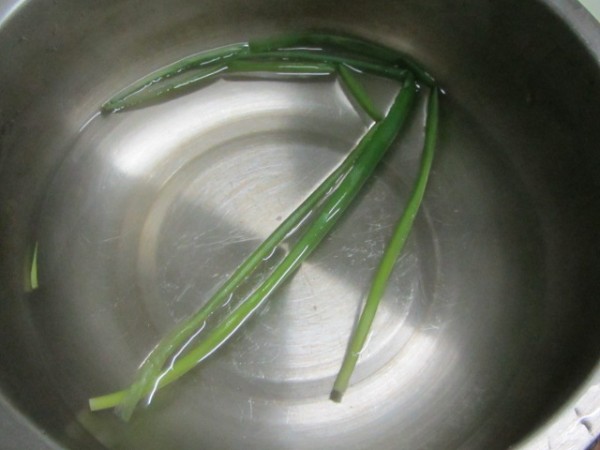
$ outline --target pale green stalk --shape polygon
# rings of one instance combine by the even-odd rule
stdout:
[[[332,64],[317,62],[300,62],[281,60],[282,61],[260,60],[256,60],[242,58],[228,63],[228,73],[249,73],[268,72],[286,75],[308,75],[312,76],[325,75],[329,75],[335,72],[335,68]]]
[[[192,69],[202,69],[201,73],[207,72],[209,73],[214,72],[214,68],[222,65],[232,58],[248,53],[248,45],[245,43],[240,43],[218,48],[186,57],[154,72],[146,76],[129,87],[120,92],[114,97],[102,105],[101,109],[103,113],[117,112],[126,108],[131,107],[132,98],[147,90],[153,85]]]
[[[438,89],[432,89],[428,104],[425,140],[420,169],[417,179],[406,208],[397,225],[391,240],[376,271],[374,279],[368,296],[347,350],[342,366],[335,381],[330,397],[334,402],[340,402],[348,386],[352,374],[363,349],[381,299],[384,294],[390,275],[411,231],[414,220],[419,210],[425,191],[433,160],[437,136],[438,120]]]
[[[329,75],[335,72],[335,67],[324,62],[298,61],[299,62],[287,61],[259,60],[243,58],[236,59],[232,58],[226,62],[219,61],[204,68],[180,75],[172,76],[144,86],[125,96],[120,96],[107,102],[102,108],[103,113],[117,112],[145,105],[178,92],[191,90],[209,83],[226,74],[235,74],[241,76],[248,74],[267,72],[277,73],[283,75],[297,75],[308,76]]]
[[[262,284],[252,293],[226,318],[212,329],[196,347],[175,361],[155,379],[152,387],[147,383],[143,396],[176,380],[190,370],[219,347],[250,317],[269,295],[288,279],[328,233],[350,204],[392,143],[405,121],[414,100],[416,89],[413,78],[409,77],[386,117],[372,128],[356,147],[363,149],[356,158],[353,166],[343,177],[335,189],[326,199],[321,211],[285,257]],[[121,404],[128,393],[124,390],[103,396],[90,399],[90,409],[95,410],[105,409]]]
[[[348,66],[344,64],[340,64],[338,67],[338,71],[342,80],[347,88],[352,94],[355,99],[366,113],[376,122],[381,121],[382,116],[373,103],[370,97],[360,82],[352,72],[352,69]]]
[[[429,86],[435,86],[435,79],[419,64],[409,56],[404,53],[370,41],[350,36],[338,35],[329,33],[309,32],[300,32],[263,39],[249,41],[250,52],[255,53],[269,52],[283,50],[314,48],[324,50],[333,50],[337,52],[348,53],[384,63],[388,65],[398,65],[402,68],[410,69],[415,75],[419,81]]]
[[[270,59],[275,60],[288,60],[298,62],[317,62],[334,65],[345,64],[363,72],[399,81],[403,81],[409,71],[405,69],[386,65],[376,61],[362,59],[352,56],[343,56],[326,51],[317,50],[295,49],[252,53],[250,57],[262,60]]]
[[[207,302],[203,307],[192,316],[187,319],[174,330],[161,340],[138,369],[135,380],[126,391],[127,395],[120,399],[119,414],[126,419],[130,417],[135,407],[141,398],[148,393],[170,355],[189,339],[212,313],[224,304],[233,291],[268,257],[287,235],[301,223],[336,185],[340,180],[352,167],[361,154],[368,150],[369,144],[377,130],[374,126],[365,135],[361,141],[336,169],[323,181],[301,205],[293,211],[265,241],[242,263],[225,283]],[[98,399],[91,399],[90,404],[99,404]]]
[[[36,290],[39,286],[38,275],[38,243],[36,242],[34,246],[30,274],[30,285],[32,290]]]

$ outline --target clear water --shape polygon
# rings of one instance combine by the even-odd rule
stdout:
[[[42,295],[31,306],[59,390],[86,429],[108,447],[128,449],[201,448],[285,448],[291,441],[299,448],[318,447],[316,429],[334,428],[341,449],[380,443],[379,448],[392,448],[397,443],[378,441],[386,434],[371,425],[386,415],[388,427],[397,427],[408,448],[424,441],[424,432],[412,432],[422,416],[454,413],[461,419],[447,424],[460,441],[499,396],[526,352],[519,349],[510,365],[482,350],[493,340],[499,354],[512,351],[535,330],[536,300],[524,312],[523,299],[536,299],[542,281],[522,278],[529,264],[542,264],[534,211],[524,221],[506,215],[507,205],[520,213],[533,210],[515,172],[487,136],[464,127],[472,120],[457,105],[445,100],[438,154],[427,197],[403,256],[399,260],[348,394],[340,406],[327,400],[358,311],[376,265],[410,191],[419,160],[424,119],[422,101],[403,136],[338,227],[290,281],[261,310],[234,339],[187,376],[155,396],[150,408],[140,410],[129,424],[121,423],[111,412],[87,413],[87,398],[128,386],[139,364],[162,336],[198,308],[238,265],[338,163],[362,135],[369,123],[333,78],[312,82],[220,81],[192,94],[131,112],[93,118],[84,129],[48,189],[39,234],[39,279]],[[396,89],[393,84],[366,81],[378,106],[387,107]],[[462,404],[466,386],[483,386],[478,403]],[[520,335],[505,332],[526,314],[533,328]],[[263,430],[274,427],[284,430],[279,440]],[[472,322],[487,330],[472,340]],[[446,398],[447,411],[436,408],[435,397]],[[459,128],[461,139],[444,139]],[[453,382],[457,388],[451,393],[445,388]],[[493,280],[479,274],[495,273]]]

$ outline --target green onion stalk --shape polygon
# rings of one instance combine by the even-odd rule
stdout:
[[[311,77],[338,74],[347,91],[374,122],[356,146],[334,171],[323,181],[237,269],[200,309],[162,339],[139,367],[133,383],[126,389],[90,399],[89,406],[92,411],[115,408],[118,415],[126,420],[130,418],[141,399],[178,379],[223,345],[253,314],[300,266],[330,231],[355,198],[407,121],[417,92],[416,81],[433,87],[434,80],[426,71],[409,58],[389,48],[353,37],[313,33],[301,33],[228,46],[191,56],[153,73],[121,92],[102,106],[102,113],[118,112],[168,98],[169,94],[200,87],[211,81],[228,74],[253,76],[258,73]],[[428,105],[425,144],[419,176],[407,207],[376,272],[372,286],[331,395],[332,400],[339,401],[346,389],[395,263],[405,243],[422,200],[433,157],[438,119],[438,89],[432,87]],[[272,268],[270,274],[227,315],[211,328],[203,331],[206,322],[262,264],[264,260],[295,230],[306,221],[304,231],[279,264]],[[403,86],[386,115],[377,110],[358,77],[361,72],[400,81]]]
[[[341,65],[363,72],[399,81],[404,79],[408,70],[417,74],[417,79],[426,85],[431,86],[436,82],[427,72],[403,54],[383,46],[349,37],[331,36],[317,34],[311,35],[300,34],[285,36],[269,40],[235,44],[190,56],[150,74],[122,91],[101,106],[101,111],[105,114],[118,112],[145,105],[153,100],[163,98],[177,92],[203,86],[225,74],[233,73],[246,74],[257,72],[280,72],[286,74],[320,75],[331,74]],[[307,49],[306,45],[311,43],[319,45],[325,42],[330,45],[325,49],[319,48]],[[335,53],[335,50],[347,52],[348,56]],[[315,39],[303,40],[313,35]]]
[[[236,308],[225,320],[218,324],[198,346],[180,358],[151,382],[145,383],[139,394],[145,395],[174,381],[190,370],[224,343],[252,314],[268,296],[293,274],[305,259],[310,255],[339,219],[358,193],[398,134],[410,111],[416,92],[416,86],[411,76],[409,76],[386,117],[380,122],[374,125],[357,146],[359,151],[351,169],[345,174],[337,187],[327,198],[318,216],[303,234],[283,260],[265,281]],[[90,400],[90,409],[97,410],[118,406],[126,398],[127,392],[122,391]],[[121,415],[127,418],[132,411],[121,409]]]
[[[415,60],[403,53],[385,46],[356,37],[326,33],[312,32],[302,32],[289,34],[261,40],[256,40],[249,43],[250,51],[254,53],[282,50],[313,48],[325,49],[332,48],[339,52],[347,52],[353,55],[357,55],[378,61],[390,66],[395,66],[409,69],[415,75],[417,80],[431,87],[435,85],[435,79],[419,64]]]
[[[438,90],[433,88],[428,103],[427,118],[424,148],[419,173],[407,205],[397,225],[376,271],[371,287],[348,348],[340,370],[336,378],[330,397],[334,402],[340,402],[348,386],[350,379],[369,334],[380,301],[384,294],[389,278],[409,236],[415,219],[423,199],[433,160],[437,136],[438,120]]]
[[[154,85],[165,81],[182,73],[194,69],[199,69],[206,79],[218,66],[225,67],[224,62],[232,58],[249,53],[249,46],[245,44],[235,44],[211,50],[187,57],[150,74],[137,82],[133,85],[120,92],[113,98],[102,105],[101,110],[104,113],[116,112],[142,103],[147,100],[143,93]],[[171,91],[167,90],[157,96]],[[136,97],[141,100],[135,102]]]
[[[310,196],[283,221],[279,226],[233,273],[224,284],[207,302],[200,310],[186,320],[159,342],[142,364],[137,372],[136,379],[119,405],[120,414],[126,418],[130,416],[135,406],[143,396],[147,394],[169,357],[182,345],[189,340],[212,314],[224,304],[237,287],[259,267],[264,259],[270,255],[292,230],[298,227],[323,199],[341,180],[354,165],[357,159],[369,149],[369,145],[377,131],[379,127],[372,127],[357,146],[331,174],[312,192]]]

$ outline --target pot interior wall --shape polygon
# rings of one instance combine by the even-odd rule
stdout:
[[[28,1],[0,25],[0,271],[0,378],[5,398],[54,440],[72,448],[506,448],[518,442],[555,412],[597,363],[600,350],[600,312],[597,299],[600,258],[600,126],[600,70],[592,52],[545,2],[525,1],[269,1]],[[398,264],[371,347],[343,404],[335,405],[327,398],[356,310],[400,205],[405,202],[417,162],[423,107],[348,218],[291,282],[230,345],[124,425],[110,413],[86,413],[86,398],[123,387],[160,336],[194,309],[207,291],[270,231],[354,143],[366,123],[344,99],[333,80],[302,83],[228,80],[166,103],[124,114],[97,116],[98,106],[114,93],[154,69],[197,51],[295,29],[325,29],[362,36],[406,51],[428,67],[444,88],[439,146],[429,191],[405,256]],[[28,280],[35,243],[39,246],[39,289],[31,290]],[[391,87],[380,90],[382,105]]]

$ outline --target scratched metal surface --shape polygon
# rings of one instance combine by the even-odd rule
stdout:
[[[589,19],[570,2],[468,1],[449,9],[447,1],[349,2],[344,8],[307,0],[287,6],[271,0],[252,8],[235,1],[177,2],[115,2],[104,5],[56,2],[52,10],[26,9],[3,29],[18,40],[0,39],[0,51],[13,55],[11,70],[1,66],[6,88],[0,92],[4,120],[0,225],[13,238],[1,240],[1,379],[5,397],[64,447],[132,449],[198,448],[299,449],[453,449],[553,448],[574,450],[598,432],[596,379],[590,377],[598,360],[598,216],[597,154],[600,74],[591,52],[600,50],[600,37],[589,21],[583,36],[563,25]],[[329,402],[328,394],[374,268],[410,190],[422,143],[423,103],[353,208],[321,247],[228,345],[183,379],[161,393],[127,425],[110,413],[91,414],[85,411],[86,398],[125,386],[158,338],[198,307],[224,278],[314,187],[355,143],[369,124],[333,77],[301,82],[222,80],[192,94],[150,108],[104,117],[95,114],[99,105],[117,90],[153,69],[198,50],[288,29],[289,25],[338,28],[403,48],[424,62],[445,86],[439,147],[427,196],[403,257],[399,261],[349,391],[341,404]],[[40,289],[31,292],[25,281],[33,243],[38,241]],[[388,106],[396,87],[367,81],[380,107]],[[554,437],[569,427],[587,434],[569,448]],[[543,426],[564,406],[564,427],[550,432]],[[72,30],[72,36],[51,32],[62,27]],[[545,32],[528,33],[534,22]]]

